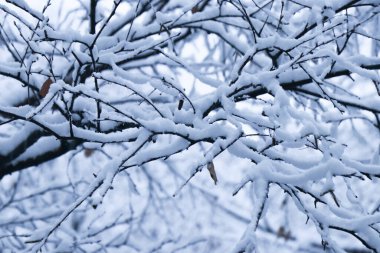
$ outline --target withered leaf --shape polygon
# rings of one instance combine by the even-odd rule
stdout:
[[[290,239],[291,237],[291,233],[290,231],[286,231],[284,227],[282,226],[280,226],[277,232],[277,236],[280,238],[284,238],[286,241]]]
[[[212,161],[207,164],[207,168],[209,172],[211,177],[213,180],[216,186],[217,182],[217,178],[214,165]]]
[[[194,6],[191,10],[191,11],[193,14],[199,12],[199,10],[197,6]]]
[[[84,151],[84,153],[85,157],[89,157],[93,154],[94,150],[95,149],[89,149],[87,147]]]
[[[182,99],[180,99],[178,105],[178,110],[181,110],[183,106],[184,102],[184,100]]]
[[[39,94],[41,97],[45,97],[47,94],[51,85],[53,82],[49,77],[43,84],[40,90]]]

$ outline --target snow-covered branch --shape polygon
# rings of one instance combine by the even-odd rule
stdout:
[[[348,0],[335,1],[237,0],[164,1],[158,0],[111,1],[101,0],[71,1],[49,0],[43,3],[39,1],[8,0],[0,4],[0,168],[0,248],[23,252],[91,252],[124,250],[128,252],[272,252],[279,246],[283,251],[300,252],[328,249],[333,252],[362,251],[380,252],[380,200],[375,193],[380,175],[380,70],[378,29],[380,8],[378,1]]]

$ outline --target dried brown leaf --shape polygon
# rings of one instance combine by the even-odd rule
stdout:
[[[43,84],[40,90],[39,94],[41,97],[45,97],[47,94],[50,88],[50,87],[53,82],[49,77]]]
[[[191,10],[191,11],[193,14],[199,12],[199,10],[197,6],[194,6]]]
[[[207,168],[209,172],[211,177],[213,180],[216,186],[217,182],[217,178],[215,170],[215,167],[212,161],[207,164]]]
[[[88,158],[89,157],[94,153],[94,149],[85,149],[84,152],[84,156]]]
[[[178,110],[181,110],[183,106],[184,102],[184,100],[182,99],[180,99],[178,105]]]
[[[290,239],[291,237],[291,233],[290,231],[286,231],[286,229],[282,226],[280,226],[277,232],[277,236],[280,238],[284,238],[286,241]]]

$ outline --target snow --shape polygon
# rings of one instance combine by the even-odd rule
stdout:
[[[23,143],[28,137],[30,133],[37,132],[39,131],[39,129],[36,125],[28,123],[23,128],[22,126],[22,131],[15,134],[10,138],[4,139],[0,141],[0,147],[1,145],[0,154],[3,156],[7,156],[11,152],[15,149],[14,148]]]
[[[42,155],[48,152],[52,152],[60,147],[60,141],[59,141],[53,137],[44,137],[40,139],[29,148],[23,153],[14,160],[11,162],[14,164],[30,159],[33,159],[40,155]]]
[[[89,0],[68,8],[66,1],[53,1],[45,12],[32,1],[10,0],[0,4],[0,12],[8,14],[1,20],[0,105],[0,248],[9,248],[24,252],[97,251],[118,252],[286,252],[321,251],[324,243],[329,251],[340,252],[370,250],[379,251],[379,201],[377,193],[380,173],[378,117],[380,112],[378,39],[372,34],[378,26],[377,7],[354,5],[349,0],[333,1],[234,1],[186,2],[181,0],[102,2],[97,4],[95,35],[88,32]],[[38,96],[41,84],[49,78],[53,81],[46,96]],[[212,163],[218,179],[216,186],[207,169]]]
[[[30,8],[30,6],[23,0],[6,0],[6,2],[10,3],[18,7],[27,12],[33,16],[39,19],[40,21],[44,20],[44,19],[43,15],[39,12],[34,10],[35,9]]]

